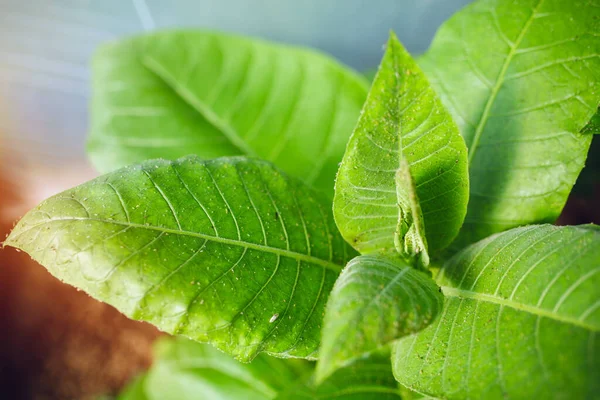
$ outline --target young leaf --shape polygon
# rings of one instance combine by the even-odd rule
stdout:
[[[336,282],[327,304],[322,335],[319,361],[317,366],[316,377],[321,380],[343,365],[392,341],[420,330],[430,324],[442,308],[443,296],[434,281],[424,273],[400,261],[377,255],[364,255],[351,260]]]
[[[401,158],[398,170],[396,171],[395,180],[398,209],[398,224],[395,232],[394,239],[395,248],[400,254],[409,256],[409,259],[416,259],[416,263],[417,267],[427,267],[429,264],[429,254],[425,231],[423,215],[417,195],[415,186],[408,163],[405,158]]]
[[[584,165],[591,136],[578,134],[598,109],[600,98],[600,15],[597,1],[583,0],[479,0],[468,6],[448,20],[439,30],[428,52],[420,60],[420,64],[458,124],[469,149],[471,195],[465,224],[457,241],[457,247],[474,242],[496,232],[527,224],[554,221],[562,210],[571,189]]]
[[[166,332],[184,335],[208,343],[247,362],[262,351],[282,356],[313,357],[319,345],[320,326],[326,299],[342,267],[354,254],[338,234],[325,201],[299,181],[289,178],[266,162],[241,158],[224,158],[204,162],[193,156],[173,162],[160,160],[147,162],[108,174],[46,200],[21,220],[8,238],[5,244],[25,250],[57,277],[114,306],[129,317],[151,322]]]
[[[172,159],[194,153],[204,158],[234,155],[254,155],[273,162],[285,171],[328,193],[332,192],[335,173],[367,92],[368,84],[364,78],[326,56],[313,51],[225,34],[197,31],[176,31],[143,35],[106,45],[97,52],[93,64],[93,93],[91,113],[91,131],[88,149],[91,159],[100,171],[107,172],[128,164],[158,157]]]
[[[423,331],[396,343],[392,358],[395,376],[400,383],[419,392],[442,397],[496,399],[533,399],[594,398],[600,391],[598,376],[600,372],[600,297],[597,289],[600,285],[600,228],[596,226],[559,227],[543,225],[518,228],[485,239],[463,250],[444,265],[436,280],[441,285],[446,298],[441,316]]]
[[[426,235],[431,251],[448,245],[460,229],[465,213],[468,196],[467,150],[456,126],[444,108],[421,71],[393,34],[392,35],[357,125],[351,137],[336,179],[334,210],[336,222],[345,239],[361,252],[366,253],[387,249],[402,248],[406,238],[398,228],[404,224],[419,221],[419,217],[398,197],[418,199],[422,210]],[[412,179],[397,179],[402,160],[408,164],[401,176],[408,174]]]

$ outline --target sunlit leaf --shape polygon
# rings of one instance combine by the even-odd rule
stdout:
[[[154,160],[113,172],[50,198],[23,217],[5,243],[26,251],[58,278],[114,306],[129,317],[151,322],[166,332],[184,335],[202,342],[209,342],[242,360],[248,361],[262,351],[282,356],[313,357],[318,349],[322,316],[328,295],[340,270],[354,253],[337,232],[327,202],[299,181],[289,178],[266,162],[241,158],[227,158],[205,161],[190,157],[174,161]]]
[[[434,251],[448,245],[458,232],[466,212],[468,193],[467,152],[459,131],[419,68],[394,35],[392,35],[357,125],[351,137],[336,180],[334,211],[336,222],[344,238],[363,254],[393,248],[402,253],[424,253],[424,242]],[[423,213],[416,212],[419,207]],[[417,228],[424,224],[424,229]]]

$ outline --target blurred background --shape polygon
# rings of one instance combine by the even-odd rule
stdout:
[[[377,66],[390,29],[394,30],[410,51],[418,53],[426,49],[437,27],[468,0],[306,0],[302,1],[266,0],[180,0],[172,1],[144,0],[0,0],[0,127],[8,151],[24,162],[54,167],[70,163],[85,164],[84,146],[87,128],[87,106],[89,95],[89,60],[94,50],[100,43],[144,31],[177,27],[200,27],[244,34],[321,49],[361,72]]]
[[[171,0],[0,0],[0,229],[4,238],[18,217],[46,197],[91,178],[96,174],[86,160],[85,145],[88,122],[89,60],[96,47],[102,42],[145,31],[175,27],[199,27],[244,34],[321,49],[359,71],[365,71],[378,65],[389,30],[393,29],[409,50],[416,54],[425,50],[439,25],[469,0],[288,0]],[[159,333],[150,326],[128,320],[111,307],[96,302],[84,294],[57,281],[25,255],[3,248],[0,256],[0,398],[21,399],[79,399],[114,393],[133,376],[149,366],[151,361],[150,346]],[[570,210],[560,218],[563,223],[598,222],[598,211],[588,196],[598,192],[597,176],[588,173],[585,184],[570,201]]]

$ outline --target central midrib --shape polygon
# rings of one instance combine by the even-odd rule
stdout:
[[[545,0],[539,0],[525,24],[513,46],[511,48],[504,62],[491,93],[486,104],[472,141],[468,149],[468,159],[470,165],[473,158],[482,134],[487,122],[489,114],[497,96],[504,82],[504,78],[512,60],[531,24],[537,11],[543,2]]]
[[[403,156],[403,144],[402,139],[403,135],[402,116],[399,114],[397,124],[398,148],[398,167],[394,175],[394,181],[396,196],[397,207],[396,208],[397,213],[396,220],[396,224],[394,232],[394,244],[396,247],[397,251],[401,252],[400,246],[402,245],[405,239],[402,235],[401,225],[403,221],[403,211],[407,214],[409,214],[411,210],[402,210],[401,206],[402,202],[400,198],[400,192],[401,188],[398,179],[398,174],[402,167]],[[392,40],[389,45],[393,48],[391,53],[395,76],[395,83],[392,88],[396,102],[394,105],[400,111],[403,107],[402,103],[406,96],[401,96],[401,88],[405,83],[405,77],[400,78],[401,74],[401,63],[398,58],[397,49],[395,49]],[[410,175],[410,168],[408,172]]]
[[[551,311],[530,305],[492,295],[446,286],[441,286],[443,292],[445,296],[476,300],[507,307],[539,316],[548,318],[560,322],[580,327],[593,332],[597,332],[600,331],[598,327],[568,316],[559,315]]]
[[[292,251],[234,239],[231,239],[195,232],[142,224],[97,218],[77,217],[68,217],[66,218],[55,218],[48,221],[37,224],[30,228],[31,229],[38,226],[59,221],[92,221],[129,227],[150,230],[178,235],[189,236],[224,244],[243,247],[283,256],[298,260],[300,260],[319,265],[340,274],[343,267],[331,261],[324,260],[316,257]]]

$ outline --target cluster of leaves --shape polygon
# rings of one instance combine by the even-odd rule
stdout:
[[[593,133],[597,132],[600,90],[600,4],[595,0],[479,0],[457,13],[442,26],[427,53],[415,62],[393,34],[369,91],[364,78],[316,52],[220,34],[201,32],[168,32],[137,37],[103,47],[95,58],[90,155],[96,166],[107,174],[46,200],[20,221],[5,243],[25,250],[57,277],[114,306],[132,318],[149,321],[164,331],[210,344],[246,364],[241,364],[206,346],[180,341],[165,345],[164,359],[124,394],[126,398],[185,398],[185,392],[210,393],[210,398],[376,398],[399,398],[401,389],[439,398],[592,398],[600,394],[600,298],[600,229],[594,225],[562,227],[535,224],[554,222],[584,164]],[[268,357],[318,359],[316,369],[299,362]]]

